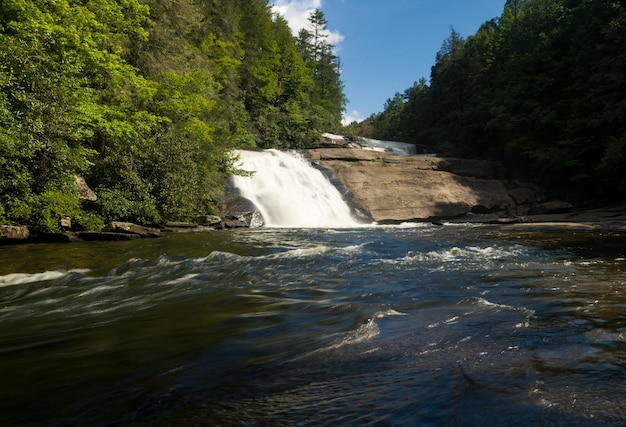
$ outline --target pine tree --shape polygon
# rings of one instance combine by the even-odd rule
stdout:
[[[340,64],[339,59],[334,53],[334,46],[327,41],[328,35],[327,21],[322,11],[317,9],[310,14],[308,21],[308,29],[303,29],[299,32],[297,43],[309,69],[314,83],[310,96],[313,103],[321,108],[322,120],[328,130],[332,131],[340,128],[341,117],[346,102],[340,75]]]

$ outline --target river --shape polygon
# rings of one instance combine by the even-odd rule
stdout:
[[[362,223],[327,178],[299,154],[270,150],[263,152],[241,152],[241,168],[254,173],[233,179],[235,187],[259,209],[264,227],[185,234],[123,242],[91,242],[0,247],[0,414],[2,426],[421,426],[614,426],[626,424],[626,248],[623,232],[585,232],[505,231],[497,226],[458,224],[404,224],[389,226]]]
[[[623,425],[626,421],[626,249],[623,233],[588,233],[504,232],[495,226],[445,225],[366,226],[351,228],[266,228],[172,235],[162,238],[130,241],[8,246],[0,247],[0,411],[3,426],[113,426],[366,425],[423,426],[502,426],[537,425],[552,426]]]

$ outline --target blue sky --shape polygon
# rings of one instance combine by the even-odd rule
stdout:
[[[506,0],[271,0],[274,10],[286,17],[295,33],[303,27],[310,12],[316,8],[321,8],[328,22],[329,39],[337,48],[337,53],[342,63],[342,79],[348,101],[345,121],[361,120],[383,110],[385,101],[398,92],[403,92],[422,77],[429,79],[432,66],[444,40],[449,36],[451,26],[464,37],[472,36],[484,21],[501,16]]]

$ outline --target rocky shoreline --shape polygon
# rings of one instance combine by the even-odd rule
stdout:
[[[484,161],[428,156],[399,156],[384,152],[349,148],[320,148],[307,151],[310,157],[343,190],[345,198],[367,217],[381,224],[407,222],[430,222],[477,223],[501,225],[507,229],[538,229],[543,228],[577,230],[613,229],[626,230],[626,205],[594,210],[580,211],[566,201],[546,199],[544,192],[539,188],[525,182],[497,179],[490,163]]]
[[[400,156],[384,152],[354,148],[333,148],[308,149],[306,153],[317,167],[324,172],[343,193],[348,202],[367,220],[383,224],[393,224],[405,222],[428,222],[440,225],[447,223],[477,223],[497,226],[504,231],[626,231],[626,204],[607,208],[579,211],[566,201],[546,200],[541,190],[524,182],[495,179],[490,163],[474,160],[444,158],[429,156]],[[165,236],[169,233],[200,232],[255,226],[262,223],[252,204],[228,191],[222,206],[222,216],[205,215],[192,222],[167,222],[158,226],[148,227],[130,223],[114,221],[98,232],[73,230],[69,227],[59,233],[36,236],[32,236],[26,226],[12,225],[0,225],[0,244],[12,244],[32,242],[121,241]]]
[[[503,218],[490,215],[467,215],[462,217],[439,221],[414,221],[417,222],[430,222],[437,225],[472,223],[491,225],[502,231],[533,232],[626,232],[626,205],[616,207],[558,214],[531,215],[520,217]],[[249,227],[249,223],[242,217],[233,217],[229,221],[232,225],[226,226],[224,221],[212,226],[201,225],[196,223],[180,223],[165,225],[161,227],[146,227],[135,224],[118,222],[116,227],[120,228],[97,232],[87,231],[67,231],[54,234],[34,237],[29,236],[27,227],[0,225],[0,244],[43,243],[67,243],[83,241],[126,241],[144,238],[155,238],[174,233],[193,233],[212,232],[218,230]]]
[[[437,225],[472,223],[496,226],[500,231],[534,232],[626,232],[626,206],[558,214],[534,215],[515,218],[495,218],[490,215],[486,216],[482,215],[470,216],[441,221],[415,221],[419,222],[430,222]],[[83,241],[126,241],[144,238],[155,238],[174,233],[195,233],[210,232],[227,229],[248,227],[243,219],[234,219],[239,225],[231,227],[222,226],[216,227],[204,226],[193,223],[185,223],[177,226],[145,227],[130,223],[121,223],[130,226],[128,231],[102,231],[98,232],[86,231],[69,231],[30,238],[25,226],[0,226],[0,244],[43,243],[67,243]]]
[[[526,217],[498,221],[503,230],[518,231],[626,231],[626,205],[610,207],[598,209],[578,211],[561,214],[531,215]]]
[[[212,231],[226,227],[220,218],[212,215],[213,222],[209,223],[202,221],[192,223],[182,222],[167,222],[159,226],[144,226],[128,222],[114,221],[109,224],[101,231],[77,231],[67,230],[56,233],[31,236],[26,226],[0,225],[0,244],[39,243],[69,243],[83,241],[126,241],[144,238],[155,238],[174,233],[192,233]]]

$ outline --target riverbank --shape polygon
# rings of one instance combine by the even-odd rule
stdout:
[[[553,214],[531,215],[515,217],[496,217],[492,215],[469,215],[448,221],[454,223],[477,223],[499,225],[503,231],[618,231],[626,231],[626,205],[613,206],[595,209],[575,211],[566,213]]]
[[[274,225],[257,202],[250,202],[258,195],[260,203],[270,200],[273,206],[284,199],[287,209],[291,211],[300,195],[310,190],[312,205],[293,213],[302,222],[277,225],[284,227],[307,228],[339,228],[352,226],[332,221],[327,209],[318,209],[326,198],[318,187],[311,187],[308,176],[294,194],[285,193],[282,185],[296,180],[286,172],[294,173],[299,176],[306,171],[316,174],[335,192],[338,188],[341,194],[332,205],[347,203],[352,209],[352,213],[360,215],[362,222],[379,224],[430,223],[441,225],[448,223],[476,223],[497,226],[504,230],[530,231],[547,229],[569,231],[626,230],[626,204],[599,209],[580,211],[566,201],[546,199],[541,189],[524,182],[496,178],[491,164],[483,161],[425,156],[401,156],[379,151],[354,148],[320,148],[305,151],[310,161],[298,162],[286,169],[284,160],[271,168],[271,172],[280,172],[272,182],[263,180],[260,187],[244,198],[235,186],[227,190],[221,205],[220,216],[206,215],[188,223],[170,222],[156,226],[147,226],[115,221],[100,231],[82,231],[74,229],[70,218],[60,218],[61,231],[53,234],[32,235],[26,226],[0,225],[0,244],[12,244],[29,242],[119,241],[159,237],[170,233],[195,232]],[[249,167],[260,175],[263,165]],[[278,189],[279,195],[268,195],[267,189]],[[314,221],[312,212],[318,212],[318,221]],[[322,177],[321,170],[333,185]]]
[[[156,226],[147,226],[126,222],[115,221],[110,223],[101,231],[76,231],[68,230],[47,234],[31,235],[26,226],[0,225],[0,244],[41,243],[70,243],[82,241],[126,241],[144,238],[156,238],[175,233],[191,233],[206,232],[226,228],[225,224],[219,217],[213,216],[213,222],[169,222]]]
[[[439,221],[412,221],[416,223],[432,223],[443,227],[449,224],[479,224],[493,226],[504,232],[622,232],[626,232],[626,205],[620,205],[611,207],[557,214],[532,215],[516,217],[499,217],[493,214],[470,214],[457,218],[446,219]],[[221,221],[210,226],[194,223],[167,223],[160,227],[146,227],[135,224],[117,222],[113,228],[109,226],[107,231],[94,232],[82,231],[69,231],[48,235],[31,237],[19,230],[16,238],[7,237],[13,234],[7,234],[6,229],[16,226],[0,226],[0,245],[12,245],[26,243],[69,243],[83,241],[126,241],[145,238],[156,238],[179,233],[204,233],[237,228],[250,228],[244,219],[233,218],[229,221]]]
[[[509,230],[546,228],[572,230],[583,230],[626,229],[626,204],[591,210],[580,210],[566,201],[548,199],[541,188],[526,182],[497,178],[491,164],[485,161],[427,156],[400,156],[385,152],[352,148],[320,148],[308,151],[309,157],[343,192],[346,199],[363,214],[380,224],[408,222],[461,223],[479,223],[500,225]]]

